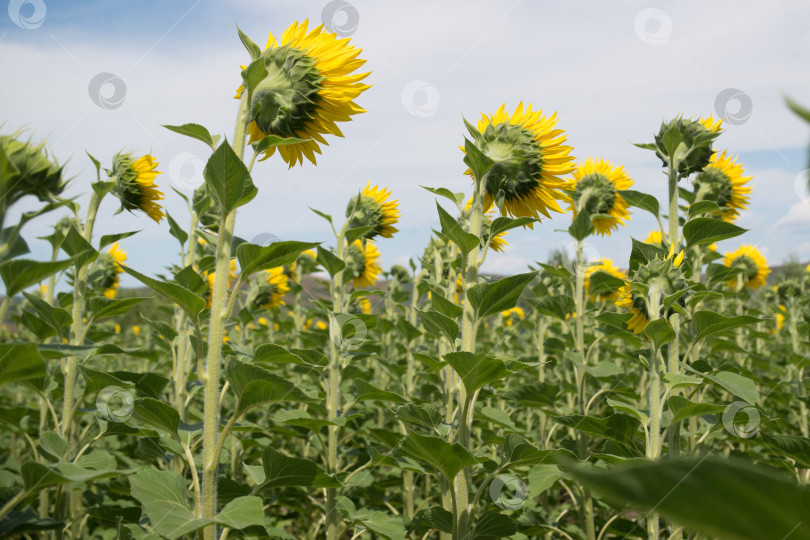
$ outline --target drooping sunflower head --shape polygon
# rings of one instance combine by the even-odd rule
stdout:
[[[368,240],[364,243],[359,240],[356,240],[346,248],[344,255],[344,260],[346,264],[345,271],[345,275],[347,279],[351,279],[355,288],[371,287],[375,284],[382,270],[376,260],[381,256],[376,246],[372,241]]]
[[[110,177],[116,179],[116,185],[113,192],[122,203],[122,208],[129,211],[140,210],[146,213],[150,218],[159,223],[165,215],[158,201],[165,198],[155,182],[156,176],[162,172],[156,170],[158,163],[150,154],[135,159],[131,153],[118,153],[114,158]]]
[[[523,309],[517,306],[513,307],[513,308],[506,310],[501,313],[503,318],[505,326],[513,326],[515,322],[519,322],[524,319],[525,315]]]
[[[351,199],[347,207],[346,216],[349,221],[348,228],[367,227],[374,227],[364,237],[370,239],[379,236],[390,238],[398,231],[393,225],[397,223],[400,215],[398,211],[398,200],[389,200],[391,192],[385,188],[371,187],[370,183],[356,196]]]
[[[95,289],[102,291],[104,296],[108,298],[114,298],[120,285],[120,275],[123,271],[121,264],[126,261],[127,255],[117,242],[110,246],[109,250],[101,254],[98,258],[96,262],[89,278]]]
[[[607,258],[601,258],[598,262],[588,267],[585,271],[585,281],[584,283],[586,294],[590,295],[591,291],[591,278],[596,275],[603,273],[618,279],[627,280],[627,274],[619,268],[615,267],[612,260]],[[621,297],[621,293],[617,290],[612,292],[604,292],[591,296],[594,300],[597,298],[604,301],[616,301]]]
[[[304,157],[316,165],[316,155],[321,153],[320,144],[328,145],[323,135],[330,134],[343,137],[336,123],[350,121],[352,116],[366,111],[352,101],[371,86],[361,83],[370,73],[354,74],[366,62],[358,57],[362,50],[349,44],[349,39],[339,39],[335,33],[329,33],[322,25],[310,30],[306,19],[303,23],[295,22],[285,30],[278,41],[271,33],[262,55],[268,75],[255,87],[250,106],[249,136],[251,144],[269,135],[301,139],[305,142],[277,147],[283,159],[290,167],[303,163]],[[266,151],[263,159],[270,157],[275,151],[275,147]],[[244,89],[240,86],[235,97],[240,98]]]
[[[483,179],[484,197],[484,210],[495,204],[503,216],[538,218],[542,215],[550,218],[549,210],[564,213],[557,201],[567,201],[568,197],[563,191],[567,184],[561,177],[573,172],[575,168],[572,162],[575,158],[569,154],[572,148],[563,144],[566,140],[564,130],[554,128],[557,122],[556,113],[548,117],[544,117],[541,110],[533,111],[531,103],[525,110],[522,101],[511,116],[502,105],[491,117],[483,114],[477,125],[477,130],[470,129],[475,145],[495,163]]]
[[[572,177],[570,188],[573,193],[569,209],[575,216],[582,210],[593,216],[597,216],[592,221],[597,234],[608,236],[629,218],[628,205],[617,191],[629,189],[633,184],[633,180],[628,176],[623,167],[619,165],[615,166],[603,159],[589,158],[578,166]]]
[[[735,251],[726,253],[724,259],[724,264],[728,267],[741,269],[741,273],[743,284],[747,288],[755,289],[765,285],[770,271],[769,267],[766,260],[755,246],[751,245],[743,245]],[[737,287],[737,278],[728,281],[730,287]]]
[[[678,164],[678,173],[682,178],[701,171],[708,165],[713,152],[712,145],[720,134],[721,130],[722,119],[716,120],[711,116],[705,119],[688,119],[680,116],[668,122],[663,122],[659,131],[655,136],[655,147],[656,153],[666,167],[671,159],[675,160]],[[666,148],[665,135],[673,129],[677,132],[680,142],[675,148]]]
[[[695,202],[705,200],[716,202],[722,210],[719,214],[720,218],[728,222],[733,222],[738,218],[740,210],[746,209],[749,201],[748,195],[752,188],[744,186],[752,177],[743,177],[743,165],[736,163],[735,159],[729,156],[724,152],[719,155],[715,151],[711,157],[709,164],[701,172],[697,174],[694,181],[696,197]]]
[[[290,289],[288,276],[283,267],[276,267],[263,272],[260,279],[259,285],[253,296],[253,305],[258,308],[265,309],[274,309],[285,304],[284,297]]]
[[[684,257],[683,250],[676,255],[671,245],[667,258],[657,257],[638,267],[633,277],[633,282],[644,284],[650,294],[655,294],[662,298],[687,288],[689,285],[683,274],[681,267]],[[650,313],[647,298],[634,289],[629,282],[617,291],[618,297],[614,304],[627,310],[633,315],[626,323],[629,330],[636,334],[643,332],[647,324],[652,318],[669,317],[676,311],[671,307],[666,310],[662,309],[655,317]],[[682,295],[676,302],[681,307],[685,306],[686,295]]]

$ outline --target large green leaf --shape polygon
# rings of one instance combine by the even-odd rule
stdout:
[[[132,417],[138,422],[167,432],[176,437],[179,424],[179,414],[175,408],[162,401],[152,398],[141,398],[136,400],[135,399]]]
[[[711,311],[696,311],[693,316],[693,322],[698,332],[695,340],[700,340],[717,333],[748,325],[757,323],[763,321],[760,318],[749,315],[740,315],[727,317],[718,313]]]
[[[536,277],[536,271],[507,277],[491,283],[479,284],[469,288],[466,295],[476,312],[478,319],[515,307],[518,300],[526,285]]]
[[[492,382],[507,377],[513,373],[502,360],[490,357],[482,353],[456,352],[444,355],[444,360],[454,369],[461,379],[468,395],[472,395],[475,391]]]
[[[44,377],[47,375],[47,367],[35,343],[2,343],[0,346],[0,386],[7,383]]]
[[[143,469],[130,477],[131,493],[133,497],[141,503],[144,511],[149,518],[151,526],[158,533],[171,540],[181,537],[211,523],[210,519],[198,519],[188,505],[187,496],[189,490],[183,477],[172,471],[160,471],[152,469]]]
[[[3,262],[0,266],[0,275],[6,288],[6,295],[11,297],[17,294],[29,286],[36,284],[56,273],[66,269],[76,262],[72,259],[49,262],[42,262],[25,259],[15,259]]]
[[[767,539],[810,538],[810,522],[808,518],[808,492],[790,479],[778,475],[772,470],[747,463],[707,457],[699,460],[670,459],[655,463],[632,464],[607,471],[598,471],[592,468],[574,468],[571,472],[578,480],[613,503],[656,512],[672,522],[698,532],[710,538],[721,538],[725,540],[758,540]]]
[[[472,533],[471,540],[487,540],[513,536],[517,531],[517,525],[512,519],[505,515],[494,511],[487,511],[481,515],[475,523]]]
[[[434,436],[425,436],[411,431],[399,444],[398,449],[414,459],[428,463],[442,473],[451,482],[461,470],[477,463],[477,459],[466,449],[458,443],[449,443],[440,437]]]
[[[162,126],[176,133],[195,139],[202,141],[213,149],[216,146],[219,136],[212,137],[207,128],[199,124],[193,123],[189,123],[178,126],[172,125],[164,125]]]
[[[150,299],[150,297],[135,297],[120,299],[109,298],[100,296],[91,298],[88,302],[87,306],[92,315],[95,320],[122,315],[127,313],[135,306]]]
[[[761,433],[762,439],[769,448],[779,454],[795,461],[798,468],[810,469],[810,439],[798,435],[782,434],[771,434]]]
[[[253,407],[266,403],[289,402],[304,402],[313,400],[289,380],[271,373],[263,368],[233,359],[226,365],[225,376],[238,397],[238,406],[235,414],[241,414]]]
[[[612,440],[632,449],[638,449],[636,437],[640,423],[638,419],[624,414],[616,413],[604,418],[580,415],[574,415],[554,417],[554,420],[564,425],[593,436]]]
[[[276,242],[266,246],[244,243],[240,244],[235,251],[244,278],[260,271],[293,263],[303,251],[317,247],[320,243],[290,241]]]
[[[189,315],[192,320],[196,320],[199,314],[206,306],[206,301],[200,296],[176,283],[154,279],[144,275],[126,266],[121,265],[124,271],[131,275],[149,287],[170,300],[176,303]]]
[[[722,414],[726,407],[709,403],[695,403],[684,397],[678,395],[669,397],[667,402],[669,409],[672,414],[671,423],[679,422],[690,417],[698,416]]]
[[[227,214],[239,206],[248,202],[256,195],[257,191],[250,177],[250,173],[244,163],[236,154],[226,139],[211,155],[203,171],[203,176],[209,189]]]
[[[740,235],[748,230],[719,219],[708,217],[690,219],[683,227],[683,234],[688,246],[707,244],[735,237]]]
[[[633,190],[622,190],[618,192],[628,205],[642,209],[658,217],[660,210],[658,200],[652,195]]]
[[[458,324],[451,318],[435,310],[421,310],[417,307],[413,307],[420,315],[421,320],[427,330],[437,337],[445,337],[451,345],[455,343],[455,340],[458,335],[459,329]]]
[[[442,231],[452,242],[458,246],[462,253],[466,254],[479,246],[479,239],[474,235],[466,231],[457,220],[448,213],[437,203],[437,208],[439,215]]]
[[[70,326],[72,322],[72,318],[69,312],[62,308],[52,306],[38,296],[23,292],[23,295],[28,301],[42,320],[48,324],[52,328],[61,336],[62,330]]]

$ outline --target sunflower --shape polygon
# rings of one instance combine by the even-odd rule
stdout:
[[[103,290],[103,295],[108,298],[114,298],[119,287],[120,279],[120,275],[123,271],[121,264],[126,261],[127,255],[117,242],[110,246],[109,250],[98,258],[91,278],[97,288]]]
[[[251,123],[248,128],[251,144],[269,135],[301,139],[305,142],[276,147],[289,167],[303,163],[303,156],[316,165],[316,155],[321,153],[319,144],[328,145],[323,134],[343,135],[336,123],[350,121],[352,116],[366,111],[352,101],[371,86],[360,83],[370,73],[352,74],[366,62],[358,57],[362,50],[349,44],[349,39],[337,39],[336,33],[328,33],[322,25],[308,32],[308,19],[301,23],[295,22],[284,31],[279,41],[270,33],[263,55],[268,76],[255,87],[250,110]],[[263,160],[273,155],[276,146],[264,152]],[[240,99],[244,88],[240,85],[235,97]]]
[[[719,157],[716,150],[711,157],[709,164],[694,179],[696,195],[695,201],[709,200],[717,203],[722,210],[719,214],[720,218],[728,222],[734,222],[739,216],[739,211],[747,208],[748,198],[751,188],[744,185],[753,177],[744,177],[742,164],[735,163],[735,158],[727,157],[725,150]]]
[[[211,308],[213,290],[216,272],[211,272],[206,276],[208,282],[209,288],[206,300],[207,302],[207,308]],[[230,288],[233,281],[236,277],[236,260],[231,258],[229,266],[228,280],[226,288]]]
[[[684,251],[679,252],[676,257],[673,246],[671,246],[667,257],[663,260],[657,258],[639,267],[633,279],[648,284],[657,283],[661,294],[669,295],[688,286],[680,270],[684,257]],[[633,294],[631,285],[627,283],[616,292],[618,297],[614,302],[616,306],[627,309],[633,316],[626,323],[628,329],[637,334],[643,332],[650,319],[645,297]],[[677,302],[681,305],[685,304],[685,294]],[[671,308],[663,315],[668,316],[674,312]]]
[[[471,130],[476,146],[495,163],[483,179],[484,183],[484,211],[488,210],[494,203],[499,209],[502,216],[539,218],[541,214],[550,219],[549,210],[564,213],[557,201],[569,201],[568,196],[563,191],[568,184],[561,177],[574,171],[573,156],[568,155],[572,148],[564,145],[566,138],[563,130],[554,128],[557,122],[556,113],[548,117],[542,116],[542,110],[533,111],[531,104],[525,110],[522,101],[511,116],[506,111],[504,103],[492,116],[482,115],[475,130]]]
[[[523,320],[525,316],[523,309],[517,306],[512,308],[504,311],[501,314],[504,319],[505,326],[513,326],[515,320]]]
[[[778,306],[778,311],[774,314],[775,324],[774,328],[773,328],[770,333],[775,334],[781,331],[784,327],[786,308],[783,304]]]
[[[346,210],[346,216],[349,220],[348,228],[373,227],[364,237],[370,239],[379,236],[390,238],[399,230],[392,226],[397,223],[400,215],[397,209],[399,200],[388,200],[391,194],[390,190],[384,188],[370,187],[370,181],[364,189],[356,196],[351,199]]]
[[[591,215],[602,215],[611,217],[598,217],[592,220],[598,235],[609,235],[629,218],[628,205],[617,191],[629,189],[633,185],[633,181],[627,174],[622,166],[613,166],[608,160],[589,158],[582,163],[578,165],[569,187],[574,193],[568,209],[576,216],[581,208]]]
[[[669,122],[663,122],[655,138],[654,150],[665,166],[669,166],[672,159],[677,162],[679,177],[684,178],[701,171],[707,166],[713,153],[712,144],[721,132],[722,119],[715,121],[713,116],[703,119],[688,119],[679,116]],[[674,129],[679,133],[680,143],[676,149],[669,148],[665,142],[666,134]],[[673,155],[669,155],[672,150]]]
[[[158,201],[164,199],[164,195],[158,188],[154,181],[157,175],[162,173],[156,170],[158,163],[152,155],[148,154],[136,159],[129,153],[118,153],[113,160],[113,167],[109,177],[116,179],[116,185],[112,192],[121,200],[122,208],[131,212],[139,209],[146,213],[150,218],[159,223],[165,215]]]
[[[495,213],[494,208],[489,208],[484,213],[484,218],[482,221],[482,230],[481,235],[484,239],[489,238],[489,248],[497,252],[503,252],[505,248],[509,245],[505,238],[509,231],[502,232],[490,238],[490,228],[492,224],[492,219]],[[467,201],[465,208],[465,216],[469,217],[469,214],[472,207],[473,198],[471,196]],[[460,253],[460,248],[456,251]]]
[[[628,276],[625,272],[614,266],[612,260],[607,258],[601,258],[598,262],[588,267],[585,271],[585,281],[584,283],[586,294],[590,294],[590,280],[592,276],[598,273],[605,273],[609,275],[622,280],[626,280]],[[598,294],[599,299],[607,301],[614,301],[620,298],[620,294],[617,290],[613,292],[603,293]]]
[[[649,244],[664,249],[666,248],[661,231],[657,230],[651,230],[644,242],[645,244]]]
[[[756,247],[752,245],[743,245],[735,251],[726,253],[724,259],[724,263],[728,268],[742,268],[742,277],[744,286],[753,289],[760,287],[766,284],[767,276],[771,273],[766,260],[760,253]],[[736,287],[737,283],[737,279],[730,279],[728,283],[730,287]]]
[[[264,309],[273,309],[285,305],[284,298],[286,294],[290,289],[289,284],[289,276],[285,271],[284,267],[275,267],[263,272],[266,282],[260,285],[254,297],[254,304],[258,307]]]
[[[351,279],[355,288],[370,287],[374,285],[382,271],[382,269],[376,261],[381,256],[376,246],[372,241],[368,240],[364,244],[360,240],[356,240],[347,247],[345,254],[346,269],[347,277]]]

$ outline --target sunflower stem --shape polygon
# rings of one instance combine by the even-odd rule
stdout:
[[[217,477],[218,461],[217,450],[219,443],[221,350],[224,333],[225,310],[228,287],[232,242],[236,215],[236,209],[226,213],[223,209],[220,216],[219,233],[216,247],[215,274],[211,305],[208,342],[208,350],[203,377],[203,459],[202,498],[203,518],[214,518],[217,511]],[[244,155],[246,132],[249,121],[248,110],[248,99],[246,93],[240,102],[234,133],[233,150],[241,160]],[[203,529],[204,540],[217,540],[217,524],[210,524]]]
[[[648,433],[646,451],[646,457],[651,460],[656,460],[660,457],[661,443],[661,385],[659,359],[658,351],[652,341],[649,362],[649,392],[650,426]],[[660,317],[660,309],[661,291],[657,285],[652,285],[648,294],[649,317],[652,322]],[[659,518],[657,513],[651,512],[647,517],[648,540],[659,540]]]

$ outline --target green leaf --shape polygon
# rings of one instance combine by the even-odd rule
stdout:
[[[451,318],[435,310],[428,310],[424,311],[417,308],[413,307],[420,315],[420,319],[427,330],[437,337],[443,336],[448,340],[451,345],[455,344],[455,340],[458,335],[459,329],[458,324]]]
[[[522,437],[516,434],[509,434],[504,437],[503,452],[506,462],[509,467],[515,467],[527,465],[548,464],[556,464],[562,455],[572,460],[576,460],[576,456],[568,450],[558,449],[542,450],[535,447]]]
[[[453,524],[453,514],[439,506],[434,506],[420,511],[414,518],[414,522],[424,522],[429,526],[440,531],[448,534],[452,534]]]
[[[436,195],[444,197],[448,199],[460,207],[464,199],[464,193],[459,192],[455,194],[446,188],[435,188],[419,185],[424,189]]]
[[[463,311],[463,308],[447,299],[435,290],[432,290],[430,300],[431,306],[438,312],[452,319],[460,317]]]
[[[179,126],[169,125],[162,125],[162,127],[179,134],[202,141],[213,149],[220,136],[212,137],[208,130],[204,126],[194,123],[188,123]]]
[[[425,404],[417,405],[409,403],[393,411],[400,420],[433,429],[437,429],[443,420],[441,413],[436,407],[431,404]]]
[[[253,363],[292,364],[325,367],[328,363],[328,359],[321,351],[306,349],[295,349],[289,350],[275,344],[265,343],[256,348],[253,357]]]
[[[263,503],[261,498],[256,496],[244,496],[234,499],[224,506],[220,512],[215,517],[216,521],[232,529],[243,529],[250,526],[258,526],[263,524],[264,520]]]
[[[658,199],[653,196],[639,191],[631,190],[621,190],[617,193],[626,201],[628,205],[642,209],[658,217],[660,211]]]
[[[631,274],[640,266],[656,258],[664,259],[667,255],[667,251],[658,247],[641,242],[634,238],[632,238],[632,246],[629,264],[629,270]]]
[[[466,254],[479,246],[479,239],[474,235],[464,230],[460,223],[442,208],[438,203],[436,204],[439,215],[442,231],[453,243],[457,245],[463,254]]]
[[[241,74],[243,81],[243,83],[248,92],[248,95],[253,95],[253,92],[258,85],[268,76],[268,72],[264,58],[258,58],[251,62],[246,69],[242,70]]]
[[[208,291],[209,286],[205,279],[195,271],[192,265],[190,265],[177,272],[174,276],[174,282],[196,294],[201,295]]]
[[[170,230],[170,234],[178,240],[181,246],[184,246],[188,238],[188,234],[171,216],[167,210],[166,215]]]
[[[72,322],[72,318],[68,311],[62,308],[52,306],[38,296],[23,292],[23,296],[27,299],[41,319],[57,332],[61,337],[63,329],[69,327]]]
[[[507,277],[491,283],[479,284],[469,288],[466,295],[476,312],[477,319],[481,319],[487,316],[513,308],[516,304],[526,285],[536,277],[536,271]]]
[[[525,227],[533,223],[540,222],[536,219],[527,217],[512,218],[504,217],[498,217],[490,224],[489,235],[492,237],[512,229],[519,227]]]
[[[279,146],[283,146],[302,143],[306,141],[301,139],[291,137],[285,138],[274,135],[268,135],[259,141],[253,144],[254,152],[258,154],[269,149]],[[315,212],[322,216],[325,215]]]
[[[478,462],[470,452],[458,443],[449,443],[440,437],[421,435],[410,431],[402,440],[397,448],[410,457],[428,463],[442,473],[451,482],[461,470]]]
[[[251,180],[249,171],[243,162],[236,154],[226,139],[211,155],[204,169],[203,174],[206,184],[223,209],[225,213],[229,213],[239,206],[246,203],[255,196],[257,191]]]
[[[463,161],[471,169],[475,181],[482,181],[486,175],[494,166],[495,162],[481,151],[473,142],[465,138],[465,156]],[[471,128],[468,123],[468,130]]]
[[[704,377],[718,384],[732,394],[742,399],[751,405],[755,405],[758,400],[758,393],[755,381],[749,378],[736,373],[723,371],[713,376],[708,374],[703,374]]]
[[[317,247],[321,243],[290,241],[274,242],[267,246],[243,243],[236,248],[236,257],[239,262],[241,271],[244,279],[248,276],[260,271],[293,263],[303,251]]]
[[[670,421],[671,424],[684,420],[690,417],[698,416],[722,414],[726,407],[708,403],[695,403],[684,397],[680,396],[670,396],[667,402],[669,409],[672,414]]]
[[[514,535],[517,531],[517,525],[512,519],[505,515],[494,511],[487,511],[481,515],[475,523],[472,533],[471,540],[486,540],[507,537]]]
[[[101,236],[99,243],[99,250],[100,250],[109,245],[119,241],[126,238],[130,237],[136,234],[141,231],[131,231],[129,232],[121,233],[106,235]]]
[[[705,213],[709,213],[713,214],[722,210],[715,201],[699,201],[689,206],[687,219],[691,219],[695,216],[700,215]]]
[[[277,452],[273,447],[266,447],[262,453],[262,461],[265,477],[262,484],[263,488],[274,488],[300,486],[305,487],[313,485],[318,477],[325,475],[323,469],[312,460],[289,457]]]
[[[553,417],[556,422],[593,436],[612,440],[632,449],[637,449],[636,434],[640,425],[638,419],[624,414],[617,413],[604,418],[599,418],[590,416],[576,415]]]
[[[590,214],[587,212],[579,212],[570,225],[568,231],[571,236],[575,239],[581,241],[588,237],[594,230],[594,226]]]
[[[644,330],[644,334],[652,340],[656,350],[659,350],[664,345],[670,343],[676,339],[676,334],[665,318],[659,318],[648,323]]]
[[[696,311],[693,316],[693,321],[698,332],[695,341],[700,340],[717,333],[748,325],[757,323],[763,321],[760,318],[749,315],[742,315],[727,317],[712,311]]]
[[[47,375],[47,367],[35,344],[31,343],[0,343],[0,386],[8,383],[44,377]]]
[[[785,101],[787,105],[794,113],[807,122],[810,123],[810,109],[808,109],[791,98],[785,95]]]
[[[328,272],[330,276],[334,278],[334,276],[345,268],[345,263],[330,251],[318,246],[317,249],[317,263],[323,267]]]
[[[197,320],[199,313],[205,309],[206,303],[204,299],[198,295],[182,286],[175,283],[153,279],[146,276],[126,266],[122,265],[123,270],[163,296],[179,305],[189,316],[193,320]]]
[[[135,297],[118,299],[103,297],[93,297],[88,302],[87,306],[92,315],[95,320],[122,315],[127,313],[135,306],[151,299],[150,297]]]
[[[699,460],[669,459],[654,463],[635,463],[608,471],[598,471],[592,468],[574,468],[571,472],[579,481],[611,502],[658,513],[664,518],[710,538],[721,538],[725,540],[761,540],[767,538],[810,538],[810,523],[807,519],[808,495],[806,489],[798,485],[791,479],[777,475],[773,470],[743,462],[707,457]]]
[[[190,533],[210,523],[210,519],[198,519],[188,506],[187,495],[189,489],[186,485],[186,481],[177,473],[170,471],[159,471],[152,469],[142,469],[130,477],[131,493],[134,498],[139,501],[150,521],[151,527],[161,535],[170,539],[175,539]]]
[[[239,37],[249,54],[252,60],[255,60],[261,56],[262,52],[261,48],[255,43],[245,34],[240,30],[237,24],[237,29]]]
[[[179,415],[176,409],[164,402],[151,398],[141,398],[135,400],[132,417],[138,422],[167,432],[176,437],[179,426]]]
[[[489,383],[506,377],[514,373],[506,367],[502,360],[490,357],[483,353],[476,354],[468,352],[456,352],[444,354],[444,359],[456,372],[462,380],[468,395],[472,395],[477,390]]]
[[[357,394],[355,398],[357,402],[364,401],[381,401],[399,403],[407,403],[407,400],[398,394],[378,388],[362,379],[355,379],[354,383],[355,389]]]
[[[667,156],[671,158],[675,157],[676,151],[682,140],[682,137],[680,131],[677,126],[671,126],[664,134],[662,140]]]
[[[806,469],[810,468],[810,439],[796,435],[782,434],[776,434],[772,435],[762,432],[762,439],[769,448],[779,454],[796,462],[796,467]]]
[[[74,261],[77,267],[81,267],[88,263],[95,261],[99,254],[82,236],[76,229],[75,226],[71,226],[61,245],[62,250],[70,256]]]
[[[748,230],[722,220],[708,217],[690,219],[683,227],[683,234],[688,246],[707,244],[739,236]]]
[[[265,403],[286,402],[303,402],[313,400],[290,381],[282,377],[277,376],[262,368],[254,365],[246,364],[234,359],[226,365],[225,376],[238,397],[238,403],[235,414],[240,415],[251,408]]]
[[[29,286],[36,284],[56,273],[66,269],[74,263],[73,259],[49,262],[42,262],[24,259],[16,259],[6,261],[0,264],[0,275],[6,288],[6,295],[10,297],[14,296]]]

